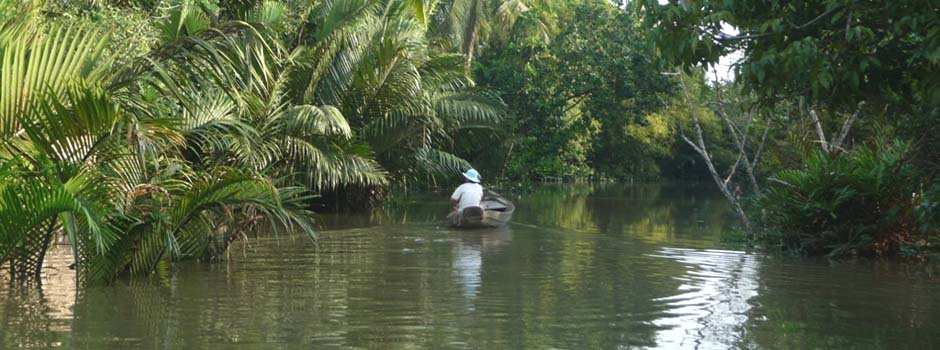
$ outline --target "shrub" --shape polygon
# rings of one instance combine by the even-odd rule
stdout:
[[[850,152],[833,154],[818,152],[809,156],[803,168],[782,171],[772,178],[766,193],[756,201],[763,210],[763,220],[767,229],[764,239],[766,243],[810,255],[827,255],[835,257],[854,256],[869,256],[874,257],[919,254],[927,244],[930,226],[920,218],[928,217],[924,211],[931,208],[917,171],[909,159],[910,147],[907,143],[893,141],[858,146]]]

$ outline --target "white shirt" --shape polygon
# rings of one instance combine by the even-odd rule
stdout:
[[[480,184],[472,183],[464,183],[458,187],[452,195],[450,199],[458,201],[458,212],[468,207],[480,206],[483,195],[483,189]]]

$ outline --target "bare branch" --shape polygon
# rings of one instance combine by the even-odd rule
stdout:
[[[760,142],[758,148],[752,161],[752,165],[755,171],[760,162],[760,158],[762,154],[770,128],[768,126],[764,131]]]
[[[727,183],[723,182],[721,177],[716,169],[712,160],[707,151],[704,141],[703,133],[697,113],[697,109],[692,100],[684,80],[680,76],[680,81],[682,85],[687,104],[689,105],[694,128],[696,133],[696,143],[691,140],[680,130],[680,134],[683,140],[695,149],[702,157],[711,176],[721,192],[731,204],[742,224],[744,230],[749,237],[753,237],[752,227],[748,217],[741,204],[739,196],[728,188]]]
[[[729,173],[726,177],[724,181],[724,184],[728,184],[735,174],[743,157],[743,153],[739,153],[739,154],[736,160]]]
[[[821,123],[815,110],[815,108],[810,108],[809,113],[811,117],[811,121],[813,122],[817,136],[818,140],[823,151],[827,153],[830,151],[828,142],[823,129]]]
[[[837,149],[841,149],[843,143],[855,121],[857,120],[863,107],[865,104],[864,100],[858,104],[858,106],[856,110],[849,118],[845,120],[839,133],[837,137],[831,142],[830,149],[833,150]]]
[[[770,179],[769,177],[769,181],[777,183],[790,187],[794,187],[793,185],[789,183],[779,179],[775,177],[771,177]]]
[[[747,144],[747,136],[751,123],[753,120],[753,114],[749,113],[747,115],[747,123],[745,126],[743,133],[737,129],[733,122],[724,112],[722,107],[724,104],[720,93],[716,93],[716,97],[719,101],[719,110],[716,112],[725,123],[738,150],[739,154],[739,158],[743,158],[745,170],[747,174],[753,190],[757,193],[760,193],[760,188],[754,174],[753,168],[747,153],[746,142]]]
[[[704,152],[693,142],[683,133],[680,135],[683,140],[698,153],[703,156],[704,156]]]

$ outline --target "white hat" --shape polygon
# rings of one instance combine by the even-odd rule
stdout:
[[[479,174],[476,170],[471,168],[462,174],[466,179],[472,182],[476,183],[480,183],[481,179]]]

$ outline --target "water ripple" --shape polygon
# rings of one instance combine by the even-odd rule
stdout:
[[[758,295],[758,276],[759,262],[754,256],[740,252],[716,250],[696,250],[664,247],[650,257],[673,260],[681,264],[685,272],[681,275],[674,278],[681,283],[675,294],[653,299],[668,311],[661,317],[653,321],[654,325],[661,328],[656,337],[657,348],[679,348],[716,349],[732,347],[743,339],[751,305],[748,301]]]

